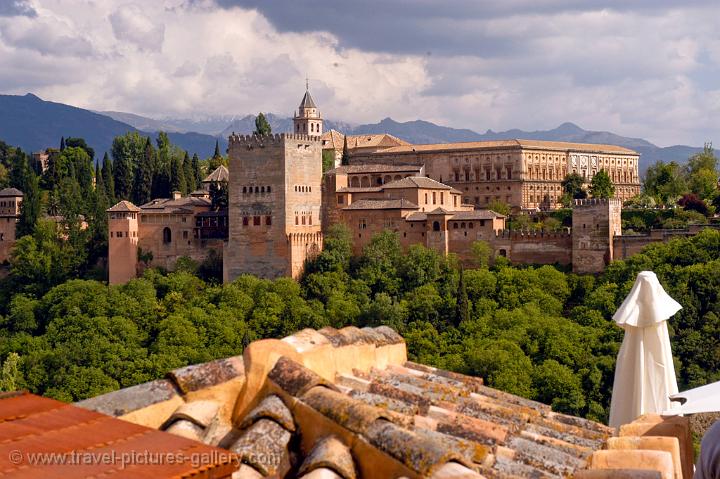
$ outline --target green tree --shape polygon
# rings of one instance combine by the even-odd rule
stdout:
[[[261,111],[257,116],[255,120],[255,128],[254,135],[261,136],[267,136],[271,134],[271,127],[266,118],[264,114]]]
[[[9,174],[9,183],[10,187],[16,188],[22,191],[26,186],[28,179],[31,174],[31,171],[27,157],[21,149],[16,149],[11,161],[11,166]]]
[[[615,188],[609,176],[605,170],[601,170],[593,176],[590,187],[590,192],[594,198],[612,198],[615,193]]]
[[[6,358],[2,365],[0,373],[0,391],[14,391],[20,388],[22,381],[22,376],[19,367],[21,360],[20,356],[16,353],[12,351]]]
[[[189,154],[186,150],[185,153],[182,165],[183,170],[183,174],[185,181],[185,189],[182,194],[188,194],[196,190],[199,186],[196,182],[196,177]]]
[[[24,236],[33,234],[36,224],[41,212],[41,195],[39,185],[39,179],[35,174],[30,174],[26,181],[23,190],[24,195],[20,215],[17,226],[17,238]]]
[[[497,213],[505,216],[509,216],[512,210],[509,204],[506,203],[499,200],[493,200],[488,204],[487,209],[488,209]]]
[[[83,149],[87,154],[91,160],[95,158],[95,153],[94,149],[88,146],[85,139],[76,137],[68,137],[65,141],[65,147],[75,147]]]
[[[112,163],[108,156],[107,152],[103,156],[102,171],[102,175],[105,188],[105,193],[107,198],[109,202],[114,204],[115,200],[115,192],[114,183],[113,168]]]
[[[209,192],[211,201],[211,205],[212,209],[216,211],[227,208],[228,204],[228,187],[227,182],[223,181],[219,182],[212,182],[210,185]]]
[[[200,188],[202,184],[202,180],[204,179],[200,165],[200,161],[197,154],[195,153],[192,158],[192,165],[191,165],[194,177],[195,190],[196,189]],[[217,141],[216,143],[216,150],[217,148]]]
[[[687,185],[681,167],[675,162],[666,163],[659,161],[647,169],[643,185],[643,192],[652,197],[661,205],[668,205],[674,203],[687,189]]]
[[[135,169],[144,157],[146,139],[142,137],[136,132],[130,132],[115,138],[112,145],[111,150],[114,185],[114,195],[116,200],[131,200],[134,182]]]
[[[464,273],[462,265],[459,270],[459,277],[458,288],[456,297],[455,326],[458,326],[464,322],[468,322],[470,318],[469,312],[470,310],[468,296],[464,280]]]
[[[172,192],[177,191],[181,193],[187,191],[187,186],[184,173],[182,158],[177,156],[173,156],[171,160],[171,188]]]
[[[153,175],[155,174],[153,170],[155,163],[155,151],[149,137],[147,137],[145,142],[143,159],[138,163],[135,174],[133,188],[132,201],[137,205],[143,205],[151,200]]]
[[[573,199],[582,199],[587,198],[587,193],[584,188],[585,181],[583,177],[576,173],[569,173],[563,180],[561,184],[563,191],[567,194]]]
[[[345,166],[349,165],[349,153],[347,139],[347,135],[345,135],[344,138],[343,148],[341,160],[341,165]]]
[[[471,252],[474,260],[477,266],[484,269],[489,267],[493,254],[492,248],[488,242],[481,240],[477,240],[472,243],[471,248]]]

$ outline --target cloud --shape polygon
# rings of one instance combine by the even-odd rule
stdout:
[[[136,4],[131,4],[127,5],[123,5],[116,10],[108,17],[114,34],[118,40],[133,43],[142,50],[161,51],[164,38],[164,25],[155,23],[156,21],[144,14],[142,7]]]
[[[0,16],[24,16],[33,17],[37,15],[37,14],[27,0],[5,0],[0,3]]]
[[[720,72],[720,45],[711,19],[717,15],[716,0],[602,0],[507,0],[500,2],[408,0],[326,1],[230,0],[161,0],[141,3],[137,0],[34,0],[17,4],[35,16],[0,16],[0,90],[7,93],[33,92],[48,99],[100,110],[118,110],[153,116],[241,115],[261,110],[289,116],[302,98],[305,76],[324,117],[356,123],[373,122],[388,116],[402,121],[420,118],[456,127],[478,130],[547,129],[569,120],[589,129],[609,130],[629,136],[643,137],[660,144],[688,143],[698,145],[717,136],[716,118],[720,112],[720,91],[715,80]]]

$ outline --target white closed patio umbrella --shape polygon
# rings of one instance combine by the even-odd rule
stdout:
[[[653,272],[645,271],[639,273],[633,288],[613,317],[614,321],[626,331],[617,359],[611,404],[609,423],[612,428],[631,422],[638,417],[647,413],[661,413],[671,408],[670,396],[678,392],[666,320],[681,309],[681,305],[667,294]]]

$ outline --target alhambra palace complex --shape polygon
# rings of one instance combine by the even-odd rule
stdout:
[[[202,262],[212,251],[222,256],[225,282],[247,272],[265,278],[300,275],[305,261],[322,250],[324,230],[339,221],[349,225],[357,253],[382,229],[396,231],[404,248],[419,243],[444,254],[453,253],[466,262],[471,259],[471,244],[479,239],[488,242],[497,256],[504,256],[519,264],[571,264],[576,272],[600,272],[609,261],[633,254],[649,242],[663,240],[663,236],[622,237],[620,213],[623,201],[640,193],[637,152],[617,146],[522,140],[413,145],[388,134],[348,137],[349,165],[339,166],[345,137],[336,131],[323,132],[323,120],[309,92],[305,93],[295,117],[293,133],[264,136],[232,134],[229,139],[229,170],[222,166],[205,178],[205,188],[184,197],[154,200],[139,207],[125,200],[109,209],[109,281],[115,285],[136,277],[143,266],[161,266],[172,270],[177,259],[183,255]],[[505,217],[485,208],[494,201],[506,202],[517,212],[557,209],[562,193],[561,182],[568,173],[579,173],[588,183],[599,170],[607,171],[616,188],[616,198],[609,200],[583,200],[574,205],[571,232],[548,233],[507,231]],[[229,205],[227,211],[212,211],[208,190],[213,181],[229,181]],[[336,167],[322,174],[323,151],[334,155]],[[138,253],[151,253],[152,260],[138,260]]]

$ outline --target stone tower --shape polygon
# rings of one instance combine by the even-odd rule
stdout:
[[[263,136],[246,136],[233,134],[229,138],[229,203],[228,207],[229,239],[224,252],[224,282],[232,281],[240,275],[247,273],[266,278],[285,276],[298,277],[302,272],[306,259],[314,257],[322,248],[321,215],[322,146],[319,136],[303,134],[284,134]]]
[[[301,134],[313,136],[321,136],[323,132],[323,120],[309,92],[308,86],[306,83],[306,91],[304,96],[298,109],[298,113],[293,117],[294,134]]]
[[[605,267],[614,259],[613,237],[622,235],[621,222],[622,201],[618,199],[588,199],[576,201],[572,214],[572,257],[573,273],[598,273],[604,271]]]
[[[107,210],[108,216],[108,262],[109,284],[123,284],[136,277],[138,258],[138,219],[140,208],[128,201],[121,201],[114,206]]]

